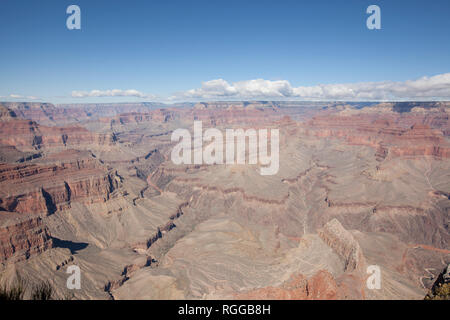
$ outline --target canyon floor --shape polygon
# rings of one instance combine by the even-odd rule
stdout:
[[[12,283],[18,275],[31,283],[50,281],[57,298],[100,299],[423,299],[450,261],[449,213],[450,209],[450,102],[398,103],[210,102],[196,104],[164,105],[151,103],[66,105],[57,106],[40,103],[0,103],[0,282]],[[171,133],[178,128],[192,129],[194,120],[203,122],[203,129],[254,128],[279,129],[279,171],[274,175],[260,175],[260,165],[175,165],[171,160],[171,151],[176,143],[171,141]],[[67,290],[67,268],[75,264],[81,269],[81,290]],[[367,284],[369,266],[378,266],[381,273],[380,289],[370,289]]]

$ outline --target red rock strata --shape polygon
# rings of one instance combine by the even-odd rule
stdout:
[[[13,219],[0,223],[0,263],[4,264],[6,261],[11,262],[15,262],[26,259],[31,255],[39,253],[52,247],[52,241],[47,228],[43,223],[41,217],[27,217],[24,219]],[[4,215],[0,221],[0,222],[5,219]]]
[[[83,121],[97,120],[101,117],[114,117],[120,114],[129,113],[147,113],[153,108],[162,104],[143,103],[97,104],[81,104],[55,105],[48,103],[42,103],[2,102],[0,107],[7,108],[14,112],[17,117],[21,119],[31,120],[43,124],[55,124],[53,123],[65,124]]]
[[[283,115],[279,112],[277,106],[273,103],[243,102],[212,102],[210,103],[198,103],[193,108],[188,111],[186,116],[195,120],[203,121],[205,126],[212,125],[214,126],[219,125],[245,124],[249,126],[257,127],[276,119],[282,118]]]
[[[320,270],[315,275],[308,279],[301,274],[297,274],[291,275],[290,279],[277,287],[268,287],[260,288],[241,293],[235,295],[233,298],[247,300],[332,300],[339,299],[339,290],[335,280],[329,272],[325,270]]]
[[[345,263],[345,270],[350,272],[361,268],[364,263],[364,259],[361,248],[358,243],[349,231],[346,230],[337,219],[333,219],[326,224],[322,229],[317,232],[322,239],[326,243],[341,256]]]
[[[396,113],[383,113],[381,110],[379,114],[374,112],[368,113],[349,114],[342,112],[331,113],[326,111],[323,115],[318,115],[304,125],[301,129],[305,134],[322,138],[338,138],[346,140],[349,145],[366,145],[376,149],[377,158],[383,159],[389,155],[393,157],[404,156],[432,156],[440,158],[450,158],[450,144],[446,138],[450,124],[447,113],[438,113],[434,118],[424,117],[421,113],[405,115]]]
[[[30,150],[43,148],[62,147],[93,146],[91,145],[105,146],[112,145],[116,139],[113,134],[101,134],[91,132],[84,128],[76,126],[68,127],[52,127],[42,126],[33,121],[14,119],[7,121],[0,121],[0,144],[14,146],[20,150]]]
[[[121,124],[125,124],[146,122],[153,121],[163,123],[167,122],[174,119],[174,112],[169,110],[159,109],[144,113],[134,112],[128,113],[124,113],[111,118],[101,118],[100,121],[103,122],[107,122],[111,121],[112,124],[118,123]]]
[[[106,201],[118,186],[120,181],[113,172],[109,171],[92,158],[87,158],[82,154],[72,151],[64,154],[54,155],[48,158],[56,163],[28,164],[0,164],[0,209],[5,211],[21,213],[45,213],[50,214],[69,207],[71,202],[76,201],[87,203]],[[55,161],[59,156],[64,156],[63,160]]]

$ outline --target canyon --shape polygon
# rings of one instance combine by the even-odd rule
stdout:
[[[222,101],[166,105],[158,103],[90,104],[53,105],[49,103],[0,103],[0,283],[20,276],[32,282],[49,281],[60,299],[71,293],[77,299],[423,299],[450,263],[449,213],[450,209],[450,102],[373,102]],[[176,144],[170,137],[179,128],[193,132],[195,121],[202,121],[204,129],[279,129],[279,170],[273,175],[260,175],[260,163],[176,164],[171,161],[171,152]],[[82,281],[81,290],[67,290],[65,269],[71,265],[80,266]],[[368,266],[374,265],[381,269],[381,289],[369,289],[366,284]]]

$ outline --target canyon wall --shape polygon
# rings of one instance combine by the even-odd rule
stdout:
[[[103,202],[109,199],[111,194],[118,188],[120,180],[113,171],[109,171],[92,158],[66,159],[54,164],[0,164],[0,208],[5,211],[32,214],[42,213],[51,214],[58,210],[63,210],[69,207],[71,202],[75,201],[87,203]],[[74,152],[73,156],[80,156]]]
[[[337,138],[345,140],[350,145],[363,145],[372,147],[377,150],[377,156],[381,160],[387,157],[410,156],[432,156],[440,158],[450,158],[450,142],[446,139],[450,126],[449,116],[450,112],[448,108],[437,109],[432,112],[422,112],[398,113],[383,105],[367,108],[360,111],[347,107],[343,107],[322,112],[317,115],[300,127],[300,131],[308,136],[313,136],[323,139],[333,139]]]
[[[0,212],[0,264],[16,262],[27,259],[29,257],[40,253],[52,247],[52,240],[49,233],[48,228],[44,225],[41,217],[16,218],[8,222],[3,221],[2,212]]]
[[[322,229],[318,231],[319,236],[332,248],[342,257],[345,262],[345,270],[350,272],[356,270],[360,269],[365,265],[363,253],[358,243],[349,231],[347,231],[337,219],[333,219],[326,224]]]

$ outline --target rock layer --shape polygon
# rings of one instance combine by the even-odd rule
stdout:
[[[50,236],[48,228],[44,225],[41,217],[30,217],[28,218],[14,219],[7,222],[3,221],[0,226],[0,263],[12,263],[24,260],[31,256],[42,252],[52,247],[52,240]]]
[[[337,219],[333,219],[326,224],[322,229],[318,231],[319,236],[343,258],[345,262],[345,271],[354,271],[360,269],[365,263],[363,254],[361,249],[356,239],[352,235],[349,231],[347,231]]]
[[[109,199],[112,193],[118,188],[120,180],[113,171],[109,171],[94,159],[85,155],[75,152],[64,155],[64,159],[57,159],[59,155],[54,156],[56,163],[44,164],[0,164],[0,208],[5,211],[27,214],[47,213],[51,214],[58,210],[63,210],[69,207],[71,202],[82,202],[86,203],[103,202]]]

